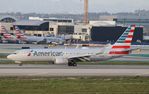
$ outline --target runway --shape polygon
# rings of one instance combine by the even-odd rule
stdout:
[[[12,65],[0,65],[0,75],[1,77],[6,76],[39,76],[49,77],[58,76],[149,76],[149,66],[137,65],[79,65],[76,67],[69,67],[65,65],[31,65],[25,65],[20,67],[20,66],[14,64]]]

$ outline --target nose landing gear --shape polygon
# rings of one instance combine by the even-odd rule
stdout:
[[[23,63],[19,61],[15,61],[16,64],[19,64],[19,66],[23,66]]]

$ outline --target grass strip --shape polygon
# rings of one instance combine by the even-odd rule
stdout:
[[[12,77],[14,78],[8,77],[2,77],[4,78],[0,78],[0,94],[149,94],[149,78],[147,77],[65,77],[53,78],[35,77],[28,78],[24,77]]]

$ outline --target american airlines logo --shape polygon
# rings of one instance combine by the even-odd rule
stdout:
[[[42,52],[34,51],[33,53],[33,51],[29,53],[28,56],[32,56],[30,55],[37,56],[63,56],[64,53],[62,52],[57,52],[53,51],[47,52]]]
[[[30,51],[30,53],[26,56],[31,56],[31,54],[33,51],[34,50]]]

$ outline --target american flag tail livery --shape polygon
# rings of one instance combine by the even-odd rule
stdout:
[[[6,26],[0,25],[0,32],[4,35],[2,36],[6,39],[10,39],[11,38],[11,34],[9,34],[5,27]]]
[[[136,26],[134,25],[132,25],[128,27],[116,42],[115,44],[111,46],[109,53],[109,55],[115,56],[128,55],[131,51],[131,43],[134,35],[135,29]]]
[[[20,29],[16,26],[15,27],[15,33],[18,34],[20,33]]]
[[[15,33],[18,39],[24,39],[24,34],[22,33],[21,32],[19,28],[20,27],[15,26]]]

